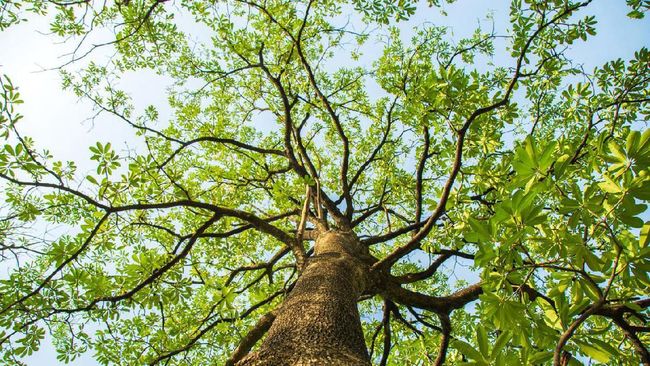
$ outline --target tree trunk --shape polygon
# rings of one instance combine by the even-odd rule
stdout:
[[[281,366],[334,365],[369,366],[370,362],[361,326],[356,300],[366,287],[367,281],[368,266],[358,259],[363,256],[364,249],[353,234],[336,231],[328,231],[317,237],[313,254],[295,286],[280,308],[277,316],[257,352],[252,353],[238,363],[237,366]]]

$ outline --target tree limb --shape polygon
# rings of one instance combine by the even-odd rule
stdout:
[[[270,328],[276,316],[275,310],[263,315],[258,321],[241,340],[239,344],[229,359],[226,361],[225,366],[233,366],[247,355],[253,347],[264,335]]]

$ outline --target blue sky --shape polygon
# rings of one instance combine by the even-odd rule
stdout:
[[[55,44],[51,38],[44,35],[49,28],[45,19],[37,19],[11,28],[0,34],[0,74],[8,74],[19,88],[25,102],[20,111],[26,116],[20,125],[21,132],[34,138],[40,148],[49,148],[57,159],[79,161],[80,173],[91,169],[87,146],[97,141],[111,141],[118,151],[138,147],[131,133],[115,127],[115,122],[103,117],[93,121],[87,120],[92,114],[92,108],[86,103],[80,102],[75,96],[60,92],[60,79],[56,71],[41,71],[62,63],[60,56],[68,52],[74,44]],[[650,20],[631,21],[624,16],[628,11],[623,1],[599,0],[581,14],[595,14],[598,21],[598,35],[592,38],[588,44],[576,43],[570,51],[573,59],[584,64],[587,71],[613,58],[630,58],[635,50],[650,45]],[[438,10],[424,7],[408,22],[401,24],[405,28],[425,22],[449,26],[455,37],[469,35],[480,21],[487,27],[486,14],[492,11],[498,33],[502,33],[508,14],[507,3],[503,1],[473,0],[459,0],[454,4],[446,7],[448,16],[442,16]],[[130,91],[138,105],[164,105],[166,100],[164,89],[168,81],[151,73],[127,74],[121,81],[125,89]],[[25,360],[28,365],[58,366],[52,346],[45,342],[41,351]],[[71,364],[91,366],[96,364],[90,355],[86,355]],[[0,263],[0,276],[4,276],[9,269]],[[493,61],[498,64],[504,59],[497,54]],[[375,58],[380,50],[375,49],[376,54],[370,53],[366,57]],[[96,56],[102,56],[101,50]]]

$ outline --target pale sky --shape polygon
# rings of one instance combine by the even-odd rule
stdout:
[[[73,94],[60,92],[60,79],[57,71],[40,71],[59,65],[67,59],[59,57],[71,50],[72,44],[54,44],[53,38],[43,35],[49,28],[47,22],[41,18],[12,27],[0,34],[0,74],[8,74],[19,89],[25,102],[19,109],[25,117],[18,127],[23,134],[34,138],[39,149],[48,148],[58,160],[76,160],[80,174],[92,169],[88,147],[97,141],[112,142],[118,153],[129,148],[140,147],[130,131],[119,120],[103,117],[92,122],[85,120],[92,115],[92,109],[88,103],[79,101]],[[584,63],[588,71],[613,57],[630,58],[641,46],[650,46],[650,20],[632,21],[624,17],[628,10],[623,1],[601,0],[595,2],[583,14],[595,14],[598,21],[598,35],[590,39],[587,45],[576,43],[570,52],[574,59]],[[494,15],[497,31],[502,29],[509,13],[505,1],[469,0],[458,0],[455,4],[447,7],[448,17],[443,17],[434,9],[424,8],[409,22],[403,25],[420,24],[425,21],[451,26],[455,36],[467,35],[473,31],[479,20],[485,20],[485,14],[490,10],[495,10]],[[135,73],[121,78],[121,87],[130,92],[139,107],[153,104],[162,107],[166,105],[165,87],[168,81],[149,72]],[[26,360],[28,365],[41,366],[59,366],[52,346],[46,341],[39,352]],[[89,366],[96,365],[91,354],[87,354],[71,364]],[[4,264],[0,262],[0,273],[5,274]],[[102,51],[89,57],[102,57]],[[498,63],[499,56],[494,61]]]

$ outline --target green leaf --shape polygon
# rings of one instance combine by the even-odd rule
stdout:
[[[628,225],[635,228],[640,228],[645,225],[644,224],[643,220],[637,217],[624,215],[620,215],[619,217],[621,221],[627,225]]]
[[[613,140],[608,143],[608,146],[610,150],[616,159],[616,161],[623,163],[627,161],[627,157],[625,153],[621,147],[614,141]]]
[[[564,154],[558,158],[554,166],[554,174],[557,178],[561,178],[564,174],[566,170],[566,169],[570,164],[570,160],[571,156],[568,154]]]
[[[510,340],[512,335],[511,331],[507,331],[502,331],[495,341],[494,344],[490,358],[494,361],[498,355],[499,355]]]
[[[620,193],[622,190],[620,186],[608,176],[605,176],[605,181],[598,184],[600,188],[609,193]]]
[[[89,181],[95,185],[99,185],[98,181],[91,175],[87,175],[86,178]]]
[[[639,246],[642,248],[648,247],[647,246],[650,240],[650,222],[646,222],[643,226],[640,231],[639,238]]]
[[[478,235],[479,241],[489,241],[492,236],[490,231],[489,224],[477,220],[469,216],[468,222],[473,231]]]
[[[640,11],[636,10],[634,10],[628,13],[627,12],[627,16],[630,18],[637,19],[643,19],[644,17],[644,13]]]
[[[589,357],[599,362],[607,364],[610,360],[613,355],[610,352],[599,345],[592,343],[591,344],[583,341],[576,340],[580,351]]]
[[[490,354],[489,352],[488,337],[487,333],[484,327],[480,325],[477,328],[477,340],[480,352],[483,356],[485,358],[489,358]]]
[[[528,360],[529,364],[534,365],[540,365],[549,360],[553,357],[553,352],[551,351],[543,351],[532,354],[528,358]]]
[[[476,361],[481,365],[487,365],[487,361],[483,357],[483,355],[469,344],[461,340],[456,339],[451,342],[452,347],[458,350],[464,355],[469,358]]]

